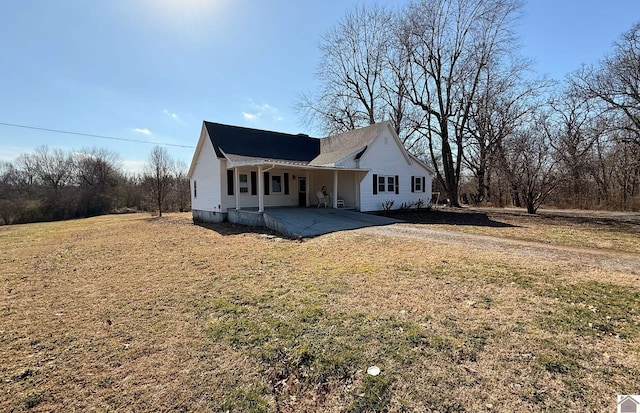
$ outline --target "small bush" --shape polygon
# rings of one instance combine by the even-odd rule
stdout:
[[[410,210],[413,206],[414,204],[411,202],[404,202],[400,205],[399,209],[402,211],[406,211]]]
[[[382,207],[385,212],[385,214],[388,214],[391,210],[392,209],[394,204],[394,200],[387,200],[382,203]]]

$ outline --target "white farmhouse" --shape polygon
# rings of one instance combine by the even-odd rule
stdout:
[[[406,151],[389,122],[382,122],[359,129],[320,139],[302,135],[294,135],[220,124],[204,121],[201,133],[188,174],[190,179],[193,217],[195,222],[221,222],[226,220],[229,213],[244,210],[261,213],[268,207],[315,207],[319,205],[335,208],[349,208],[364,212],[382,211],[384,203],[392,201],[395,208],[420,201],[426,206],[430,203],[433,172],[429,167]]]

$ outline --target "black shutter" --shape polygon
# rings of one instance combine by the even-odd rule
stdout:
[[[415,192],[415,176],[411,176],[411,192]]]
[[[373,193],[374,195],[378,193],[378,176],[377,174],[373,174]]]
[[[230,195],[234,195],[234,171],[232,170],[227,170],[227,194]]]
[[[251,171],[251,195],[257,195],[257,172],[255,171]]]
[[[399,176],[396,175],[395,178],[395,193],[398,194],[399,194]]]
[[[289,194],[289,175],[288,173],[284,173],[284,194],[287,195]]]
[[[425,192],[425,181],[426,181],[425,177],[422,177],[422,192]]]
[[[269,195],[270,191],[270,185],[269,176],[269,172],[265,172],[263,173],[264,179],[264,195]]]

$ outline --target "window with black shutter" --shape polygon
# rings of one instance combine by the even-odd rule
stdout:
[[[283,174],[284,178],[284,194],[287,195],[289,194],[289,176],[288,172]]]
[[[227,194],[230,195],[234,195],[234,171],[232,170],[227,170]]]
[[[256,171],[252,171],[250,175],[251,175],[251,195],[257,195],[257,173]]]

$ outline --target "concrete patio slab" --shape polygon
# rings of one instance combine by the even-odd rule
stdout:
[[[312,237],[333,232],[373,226],[387,225],[400,222],[399,220],[367,213],[362,213],[350,210],[326,208],[274,208],[265,210],[264,215],[265,225],[269,228],[279,232],[290,238],[299,238]]]

